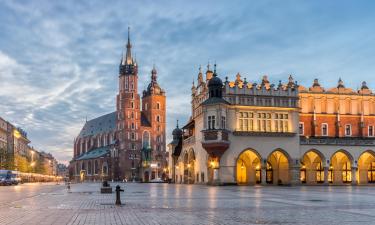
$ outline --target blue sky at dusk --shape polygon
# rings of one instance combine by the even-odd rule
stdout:
[[[340,76],[346,85],[355,89],[365,80],[370,88],[375,88],[375,1],[369,1],[152,1],[12,1],[0,0],[0,116],[26,130],[32,143],[37,149],[50,152],[60,161],[67,162],[72,158],[73,138],[77,136],[85,121],[115,110],[115,98],[118,88],[118,67],[127,36],[127,26],[131,26],[131,39],[139,67],[139,90],[143,90],[150,80],[150,72],[154,62],[158,71],[158,82],[167,92],[167,114],[168,140],[178,118],[183,124],[190,117],[190,90],[192,81],[197,77],[199,64],[205,69],[208,61],[217,63],[218,74],[222,79],[226,76],[233,80],[237,71],[249,81],[258,81],[265,73],[274,84],[281,80],[285,82],[290,74],[302,85],[310,86],[314,78],[318,78],[323,87],[335,86]]]

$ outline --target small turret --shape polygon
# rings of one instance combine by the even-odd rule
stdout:
[[[218,98],[222,98],[222,91],[223,83],[221,79],[217,76],[216,69],[216,63],[214,66],[214,70],[213,77],[208,81],[209,97],[210,98],[214,98],[214,97]]]
[[[345,88],[344,83],[341,78],[339,78],[338,83],[337,89],[338,88]]]

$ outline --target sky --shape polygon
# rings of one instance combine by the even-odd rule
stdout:
[[[238,72],[249,81],[257,82],[266,74],[271,82],[286,81],[291,73],[300,85],[311,86],[314,78],[318,78],[322,86],[327,88],[336,86],[340,76],[347,87],[358,89],[364,80],[370,88],[375,88],[375,14],[375,1],[318,0],[310,1],[287,0],[261,1],[99,1],[32,1],[0,0],[0,116],[27,131],[32,146],[39,150],[50,152],[60,161],[66,163],[72,158],[73,141],[86,121],[115,110],[115,97],[118,90],[118,68],[127,38],[127,27],[131,26],[131,39],[139,67],[139,91],[144,90],[150,79],[150,72],[154,63],[158,72],[158,82],[167,92],[167,141],[171,139],[171,132],[179,119],[180,125],[188,121],[190,114],[191,84],[197,77],[199,65],[205,70],[208,62],[217,63],[217,72],[222,79],[227,76],[233,81]]]

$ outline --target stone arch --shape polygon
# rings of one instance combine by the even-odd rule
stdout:
[[[184,171],[184,183],[191,184],[193,184],[195,181],[195,153],[193,148],[188,149],[190,150],[184,151],[183,159]]]
[[[291,179],[290,172],[290,165],[292,161],[289,155],[285,150],[281,149],[276,149],[270,153],[267,158],[267,181],[268,183],[277,184],[289,184]]]
[[[243,185],[247,185],[261,183],[261,174],[262,162],[260,154],[255,150],[251,148],[247,148],[240,153],[236,160],[236,178],[237,184]]]
[[[336,184],[351,183],[352,179],[352,173],[353,157],[348,151],[341,149],[332,154],[332,155],[330,159],[330,166],[328,174],[328,181],[334,184]]]
[[[358,183],[360,184],[375,183],[375,152],[372,150],[367,150],[363,152],[362,152],[358,159]]]
[[[326,162],[324,155],[319,151],[315,149],[311,149],[304,153],[304,154],[301,159],[301,164],[300,179],[302,183],[315,184],[320,183],[324,183],[324,172],[325,160]]]

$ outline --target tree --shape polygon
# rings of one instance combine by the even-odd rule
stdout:
[[[6,158],[7,154],[6,153],[6,149],[2,148],[0,148],[0,169],[5,169],[6,162]]]
[[[45,171],[44,161],[43,157],[41,157],[36,161],[35,166],[35,173],[41,174],[45,174],[46,170]]]
[[[15,158],[15,160],[17,167],[18,171],[23,172],[30,172],[31,170],[32,169],[30,164],[26,157],[22,157],[24,156],[17,155]]]

